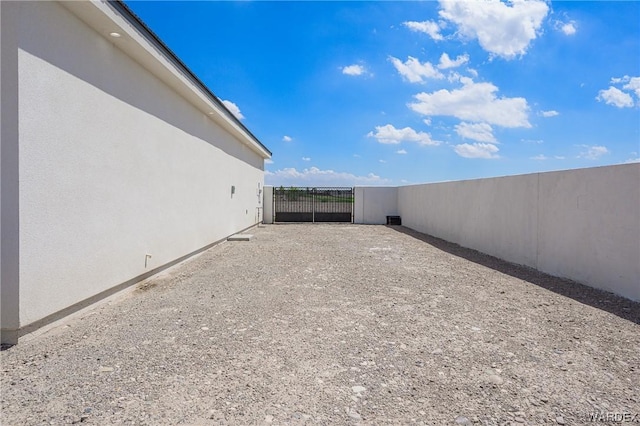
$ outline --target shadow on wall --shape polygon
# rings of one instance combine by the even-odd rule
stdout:
[[[640,302],[635,302],[612,293],[590,287],[570,280],[549,275],[528,267],[511,263],[453,243],[412,230],[403,226],[387,226],[397,231],[422,241],[436,248],[475,263],[530,283],[555,293],[572,299],[578,302],[610,313],[636,324],[640,325]]]

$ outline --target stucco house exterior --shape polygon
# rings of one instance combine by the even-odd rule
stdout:
[[[272,154],[221,102],[123,3],[100,1],[1,2],[0,7],[1,35],[1,148],[0,152],[1,170],[1,315],[2,342],[12,344],[20,336],[124,288],[261,221],[264,162]]]

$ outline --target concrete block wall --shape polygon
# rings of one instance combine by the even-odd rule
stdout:
[[[355,187],[354,210],[354,223],[363,224],[386,224],[386,216],[398,216],[397,199],[398,188],[394,187]]]
[[[625,296],[633,300],[640,301],[640,163],[624,165],[539,174],[538,207],[537,269],[555,275],[571,278],[580,282]]]
[[[418,231],[486,253],[511,262],[532,266],[536,265],[537,221],[537,176],[533,175],[517,176],[409,186],[398,188],[398,208],[404,225]]]
[[[532,267],[546,273],[567,278],[635,300],[640,300],[640,163],[485,179],[398,187],[398,211],[405,226],[424,233],[516,263]]]

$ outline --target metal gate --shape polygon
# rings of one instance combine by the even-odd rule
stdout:
[[[274,197],[274,222],[353,222],[353,215],[354,189],[350,187],[314,187],[299,188],[293,187],[287,188],[281,187],[273,189]]]

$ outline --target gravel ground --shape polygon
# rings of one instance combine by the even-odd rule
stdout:
[[[249,231],[255,235],[251,242],[225,242],[118,297],[64,321],[44,333],[27,336],[19,344],[1,353],[2,425],[83,423],[92,424],[412,424],[586,424],[588,413],[625,416],[640,423],[640,304],[532,271],[400,227],[294,224],[262,226]]]

